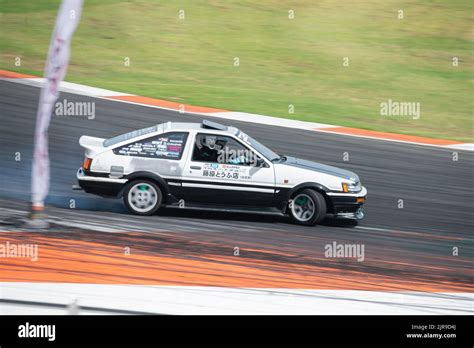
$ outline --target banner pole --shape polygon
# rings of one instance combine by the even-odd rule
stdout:
[[[46,218],[44,203],[49,191],[50,181],[50,164],[48,148],[48,130],[54,105],[59,96],[59,85],[65,76],[69,60],[70,52],[70,43],[74,32],[79,22],[83,4],[83,0],[63,0],[60,6],[49,48],[48,56],[44,70],[45,84],[41,91],[36,121],[31,181],[31,205],[29,219],[26,224],[33,228],[48,228],[49,224]]]

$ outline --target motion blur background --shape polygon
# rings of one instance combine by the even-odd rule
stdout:
[[[340,1],[332,0],[196,1],[150,1],[86,0],[80,24],[72,42],[72,52],[67,81],[189,104],[339,125],[455,140],[473,143],[471,86],[473,74],[472,50],[474,34],[472,28],[473,2],[468,0],[388,0]],[[51,34],[60,0],[1,0],[0,69],[42,75]],[[380,103],[389,100],[421,103],[421,117],[418,121],[408,117],[380,116]],[[289,105],[294,105],[294,114],[288,113]],[[21,66],[14,65],[18,56],[21,60]],[[342,65],[346,56],[350,65]],[[239,58],[239,66],[234,66],[235,58]],[[128,57],[130,65],[124,63]]]
[[[0,78],[0,243],[38,244],[38,262],[17,258],[0,259],[0,314],[64,313],[79,303],[82,313],[281,314],[472,314],[474,249],[472,241],[474,201],[474,157],[470,147],[427,146],[393,142],[213,117],[218,122],[237,127],[277,152],[351,170],[359,174],[369,193],[365,218],[359,224],[330,220],[312,228],[290,224],[285,218],[165,210],[146,218],[127,214],[121,200],[108,200],[70,189],[85,152],[77,143],[80,136],[110,137],[163,122],[200,122],[204,116],[125,103],[63,90],[59,100],[95,105],[96,118],[53,116],[49,132],[51,160],[51,189],[46,203],[51,229],[33,232],[20,228],[29,208],[33,136],[41,84],[18,78]],[[302,120],[473,143],[472,90],[473,64],[472,0],[371,1],[302,0],[202,1],[136,1],[86,0],[75,36],[66,81],[187,104]],[[14,71],[41,77],[60,0],[0,0],[0,75]],[[325,257],[325,246],[333,242],[365,245],[365,261]],[[381,115],[380,104],[389,100],[421,104],[421,118]]]

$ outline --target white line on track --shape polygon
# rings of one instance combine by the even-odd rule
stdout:
[[[357,137],[372,140],[387,141],[434,148],[449,150],[457,149],[455,150],[474,151],[474,143],[465,143],[449,145],[438,145],[420,142],[415,142],[398,139],[392,139],[381,137],[375,137],[368,135],[341,133],[324,131],[332,128],[336,128],[341,126],[281,118],[270,116],[254,114],[242,112],[226,111],[221,112],[209,112],[205,113],[193,112],[183,112],[186,114],[194,114],[209,117],[216,117],[236,121],[252,123],[256,123],[273,126],[306,130],[322,132],[328,134]],[[63,81],[60,86],[60,90],[67,93],[82,95],[105,100],[136,105],[151,108],[162,109],[176,112],[180,111],[161,106],[145,104],[128,100],[113,99],[109,97],[120,96],[132,96],[130,94],[112,91]],[[44,83],[44,78],[0,78],[0,80],[28,85],[41,88]]]
[[[26,283],[25,283],[0,283],[2,290],[1,298],[13,300],[25,300],[67,305],[75,298],[80,306],[86,306],[141,311],[152,313],[183,314],[284,314],[357,315],[383,314],[387,315],[440,314],[472,314],[473,293],[435,293],[338,290],[321,290],[233,288],[188,286],[105,285],[97,284]],[[2,307],[0,314],[20,314],[24,313],[49,314],[68,314],[64,309],[33,308],[19,305]]]

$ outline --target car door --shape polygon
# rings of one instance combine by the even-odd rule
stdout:
[[[272,206],[275,190],[275,180],[273,164],[259,155],[252,149],[233,136],[200,132],[195,135],[192,151],[188,157],[183,171],[182,196],[186,201],[220,205],[255,206]]]

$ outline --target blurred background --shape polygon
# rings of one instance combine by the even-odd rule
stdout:
[[[472,142],[472,96],[473,2],[468,0],[421,0],[413,1],[387,0],[341,1],[331,0],[197,1],[152,1],[86,0],[80,24],[72,42],[72,52],[67,81],[189,104],[368,129]],[[49,42],[60,0],[1,0],[0,69],[42,75]],[[389,100],[421,103],[421,117],[418,121],[408,117],[380,116],[380,103]],[[295,113],[289,113],[289,105],[293,105]]]

